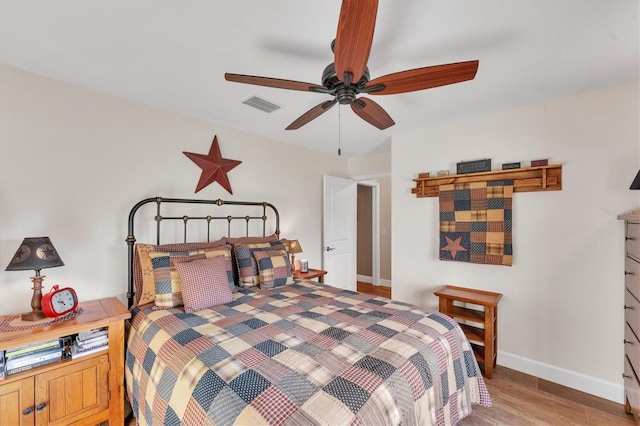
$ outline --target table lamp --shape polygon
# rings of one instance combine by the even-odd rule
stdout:
[[[64,265],[52,243],[48,237],[39,237],[33,238],[27,237],[23,241],[5,271],[31,270],[35,270],[35,276],[31,277],[33,284],[33,294],[31,302],[32,311],[28,313],[22,314],[22,321],[35,321],[46,318],[41,308],[42,288],[42,282],[45,277],[40,275],[40,270],[46,268],[56,267]]]
[[[630,187],[631,190],[640,190],[640,171],[639,171],[632,183]]]
[[[288,240],[288,244],[289,252],[291,256],[291,267],[292,273],[296,271],[295,262],[295,254],[300,253],[303,251],[300,244],[298,240]]]

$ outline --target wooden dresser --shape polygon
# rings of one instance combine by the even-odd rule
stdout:
[[[625,220],[625,265],[624,269],[625,291],[624,307],[625,315],[625,324],[624,341],[625,353],[624,368],[625,408],[628,414],[633,414],[636,423],[640,425],[640,210],[631,213],[618,216],[618,219]]]

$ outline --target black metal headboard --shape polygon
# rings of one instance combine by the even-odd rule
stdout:
[[[275,229],[273,233],[279,236],[280,232],[279,221],[279,212],[271,203],[263,202],[225,201],[220,199],[214,200],[181,199],[173,198],[153,197],[145,199],[134,205],[129,214],[128,223],[128,235],[126,239],[128,247],[128,306],[132,307],[135,294],[133,264],[136,237],[134,231],[134,221],[136,212],[143,206],[150,203],[156,203],[156,214],[153,219],[156,223],[156,244],[160,246],[161,222],[166,221],[174,221],[183,222],[184,231],[183,242],[187,242],[187,224],[194,221],[201,223],[206,222],[206,240],[210,241],[212,221],[227,221],[227,237],[231,237],[231,221],[245,220],[245,236],[249,236],[250,222],[258,220],[262,222],[262,237],[267,235],[266,225],[269,217],[273,217],[275,221]],[[163,216],[161,212],[161,206],[168,203],[175,204],[193,204],[215,206],[220,207],[226,205],[257,207],[262,207],[262,216],[240,216],[236,215],[216,216],[208,214],[204,216],[200,214],[193,216],[186,215],[176,216]],[[267,208],[272,209],[272,216],[267,216]]]

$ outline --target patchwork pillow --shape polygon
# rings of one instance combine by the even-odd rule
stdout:
[[[179,306],[183,304],[180,279],[174,265],[178,262],[185,262],[190,260],[187,252],[152,252],[149,253],[153,270],[155,289],[155,306],[159,308],[171,308]]]
[[[240,287],[247,288],[258,286],[260,280],[258,267],[255,259],[253,253],[257,251],[280,250],[286,250],[286,247],[279,241],[272,241],[274,242],[250,244],[237,244],[233,246],[234,254],[236,261],[238,276],[238,284]]]
[[[289,256],[286,250],[267,250],[265,251],[256,251],[253,253],[259,270],[260,288],[271,288],[294,283],[290,263]]]
[[[235,284],[233,269],[232,254],[231,246],[227,245],[211,249],[199,250],[189,252],[189,260],[191,261],[201,259],[211,258],[221,256],[223,256],[225,261],[225,269],[227,277],[228,286],[231,292],[236,292],[238,289]]]
[[[184,252],[201,249],[205,249],[222,246],[226,244],[226,237],[216,241],[208,242],[179,243],[159,245],[147,244],[139,243],[135,245],[133,264],[133,271],[135,298],[134,304],[140,306],[155,301],[155,286],[153,274],[153,270],[149,253],[153,251],[158,252]]]
[[[227,267],[227,261],[223,255],[219,255],[213,257],[198,259],[187,262],[181,262],[175,263],[175,267],[178,273],[180,279],[185,312],[190,313],[203,309],[217,305],[231,302],[234,298],[228,284]]]

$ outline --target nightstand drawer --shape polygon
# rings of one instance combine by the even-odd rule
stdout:
[[[625,259],[625,285],[628,290],[640,301],[640,262],[639,262],[628,256]]]

